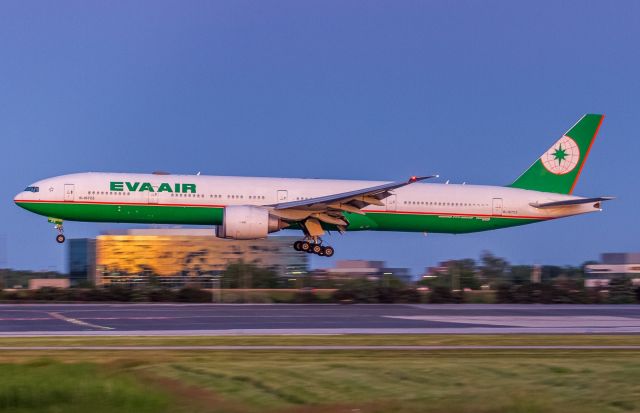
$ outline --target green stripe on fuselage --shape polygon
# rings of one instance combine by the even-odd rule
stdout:
[[[120,204],[96,204],[71,202],[59,203],[33,202],[18,202],[19,206],[37,214],[69,221],[104,222],[159,224],[221,225],[223,216],[223,207],[195,206],[142,205]],[[541,221],[533,218],[485,217],[400,213],[387,212],[370,212],[364,215],[346,213],[346,216],[350,223],[348,231],[366,230],[420,232],[449,233],[469,233],[528,224]]]
[[[42,215],[70,221],[103,222],[163,224],[215,225],[222,222],[223,207],[196,207],[122,204],[94,204],[70,202],[66,203],[30,202],[18,202],[19,206],[32,212]]]

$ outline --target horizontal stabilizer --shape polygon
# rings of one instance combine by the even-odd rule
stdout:
[[[536,208],[549,208],[571,206],[585,204],[600,202],[614,199],[614,197],[596,197],[592,198],[583,198],[543,203],[530,203],[530,205]]]

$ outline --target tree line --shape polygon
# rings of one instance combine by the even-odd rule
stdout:
[[[207,302],[222,300],[226,302],[394,303],[640,303],[640,288],[634,286],[631,279],[623,276],[613,277],[607,287],[585,288],[585,263],[580,266],[539,266],[512,265],[506,260],[485,251],[478,261],[471,259],[449,260],[413,284],[408,283],[391,275],[385,275],[375,279],[360,277],[318,277],[313,275],[299,276],[295,278],[283,277],[274,270],[240,262],[230,265],[219,277],[218,287],[225,292],[223,299],[216,295],[222,293],[204,288],[196,283],[177,288],[165,288],[158,277],[148,272],[148,283],[143,286],[132,286],[115,284],[98,288],[88,285],[67,289],[44,288],[39,290],[3,290],[0,294],[2,300],[94,301]],[[4,287],[16,282],[20,276],[31,276],[35,274],[16,273],[5,270],[1,281]],[[234,293],[233,290],[267,290],[271,289],[290,289],[291,293],[273,292],[250,292]]]

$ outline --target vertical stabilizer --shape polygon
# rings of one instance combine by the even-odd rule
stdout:
[[[571,194],[577,182],[604,116],[599,114],[586,114],[545,152],[538,160],[517,179],[509,187],[566,194]]]

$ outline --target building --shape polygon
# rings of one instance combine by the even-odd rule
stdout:
[[[100,235],[94,240],[71,240],[69,255],[70,272],[77,274],[81,268],[85,268],[89,279],[97,285],[118,284],[145,284],[152,282],[165,286],[174,287],[197,283],[204,286],[211,285],[217,275],[223,272],[229,264],[242,262],[272,269],[284,277],[297,276],[307,273],[308,265],[308,253],[294,251],[292,244],[298,237],[277,236],[258,240],[229,240],[217,238],[211,229],[130,229],[132,230],[110,232]]]
[[[386,267],[386,263],[382,261],[354,260],[337,260],[334,268],[327,268],[318,273],[329,278],[366,278],[370,280],[377,280],[385,276],[393,276],[405,282],[412,282],[412,277],[408,268],[396,268]]]
[[[66,278],[33,278],[28,280],[28,290],[37,290],[43,288],[58,288],[62,289],[70,287],[70,279]]]
[[[68,259],[69,277],[71,285],[76,286],[91,280],[96,270],[96,259],[95,255],[96,249],[96,239],[72,239],[68,241],[68,250],[67,248]]]
[[[585,265],[585,287],[606,287],[612,278],[619,277],[630,277],[635,285],[640,285],[640,253],[603,253],[601,257],[600,263]]]

